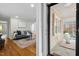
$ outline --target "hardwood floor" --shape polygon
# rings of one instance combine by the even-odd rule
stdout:
[[[8,38],[4,49],[2,50],[0,50],[0,55],[3,56],[35,56],[36,54],[36,44],[33,44],[31,45],[26,48],[21,48],[14,43],[13,40],[12,40]]]

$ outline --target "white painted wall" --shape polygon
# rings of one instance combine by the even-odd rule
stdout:
[[[3,17],[0,15],[0,22],[3,23],[8,24],[6,25],[7,29],[8,30],[6,30],[9,37],[9,18]]]
[[[31,31],[34,32],[36,32],[36,22],[34,23],[32,23],[31,27]]]
[[[47,56],[48,52],[48,30],[47,25],[48,27],[47,20],[48,20],[47,17],[48,17],[47,14],[47,6],[44,2],[43,7],[43,11],[42,9],[43,13],[43,18],[42,22],[44,22],[42,24],[43,28],[42,26],[43,32],[42,30],[43,34],[42,32],[43,36],[43,40],[41,41],[43,41],[42,45],[43,43],[42,52],[43,56]]]
[[[31,28],[32,22],[26,21],[21,19],[11,18],[10,21],[10,36],[12,36],[14,31],[20,30],[23,31],[29,31],[27,30],[31,31]]]
[[[36,55],[38,56],[42,56],[42,4],[40,2],[38,5],[37,3],[36,10],[36,34],[37,32],[36,41]]]
[[[61,18],[57,15],[53,16],[55,17],[54,20],[54,22],[55,20],[54,25],[55,23],[54,28],[52,30],[52,25],[51,27],[53,20],[52,22],[53,18],[53,17],[50,16],[50,53],[54,47],[62,40],[63,36],[62,34],[64,33],[62,31],[63,27],[62,29],[63,25],[61,27],[62,21],[64,19]],[[60,25],[61,29],[60,27],[61,32],[57,32],[56,34],[55,30],[56,32],[55,26],[57,26],[56,22],[57,24],[56,19],[59,20],[61,20],[60,24],[61,23]],[[51,11],[50,15],[53,15],[51,14],[55,11],[51,10],[54,8],[52,7],[50,8],[53,8],[49,11]],[[54,29],[54,36],[53,34],[53,30]],[[55,14],[55,13],[54,12],[54,14]]]
[[[7,28],[8,23],[9,22],[0,20],[0,22],[2,25],[2,33],[8,35],[8,26]]]

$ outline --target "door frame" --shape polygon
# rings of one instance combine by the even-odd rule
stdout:
[[[79,3],[76,3],[76,10],[77,8],[76,13],[76,56],[79,56]]]

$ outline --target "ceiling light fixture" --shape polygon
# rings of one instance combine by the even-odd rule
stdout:
[[[20,16],[15,16],[17,18]]]
[[[34,4],[29,5],[33,8],[34,6]]]

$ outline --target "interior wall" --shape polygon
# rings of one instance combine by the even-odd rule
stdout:
[[[43,54],[42,52],[43,56],[47,56],[48,52],[48,28],[47,27],[48,25],[47,20],[48,22],[47,15],[48,11],[47,13],[48,9],[47,11],[47,4],[45,2],[43,5],[43,11],[42,9],[43,13],[43,18],[42,22],[44,22],[42,24],[43,28],[42,26],[43,30],[43,40],[41,41],[43,41],[42,45],[43,44],[42,50]]]
[[[53,17],[53,16],[50,16],[50,53],[54,53],[52,52],[51,52],[54,47],[62,40],[63,40],[63,19],[62,18],[58,16],[59,15],[55,13],[54,12],[53,8],[53,5],[50,10],[51,11],[50,15],[51,15],[54,13],[54,15],[54,19]],[[56,31],[57,21],[55,20],[60,20],[61,21],[60,24],[61,22],[60,27],[62,28],[58,28],[62,31],[61,32],[57,32],[56,34],[57,29]],[[54,22],[52,21],[54,20]],[[54,27],[53,26],[54,23]]]
[[[21,19],[11,18],[10,21],[10,36],[12,36],[14,31],[20,30],[23,31],[29,31],[27,30],[31,31],[31,27],[33,22],[25,21]]]
[[[36,7],[36,34],[37,32],[36,39],[36,55],[38,56],[42,56],[42,41],[43,37],[41,36],[43,36],[42,31],[42,25],[43,27],[42,20],[43,20],[42,17],[43,16],[42,13],[43,13],[42,10],[42,4],[40,3],[38,3]]]
[[[0,21],[8,23],[7,24],[7,34],[9,37],[9,18],[1,17],[0,16]]]
[[[63,41],[63,30],[62,32],[63,28],[63,25],[62,20],[64,20],[57,15],[54,15],[54,19],[52,16],[50,16],[50,52],[62,39]],[[52,26],[53,20],[56,21],[57,20],[61,20],[60,24],[61,22],[60,27],[62,28],[58,28],[62,31],[61,32],[57,32],[56,34],[55,30],[56,31],[55,27],[56,28],[55,26],[57,25],[54,25],[54,28],[52,28],[53,24]],[[53,12],[55,14],[53,10],[51,8],[51,12],[50,15],[52,15]],[[54,22],[54,24],[58,23],[56,22]],[[54,29],[54,34],[53,36],[53,31]]]

